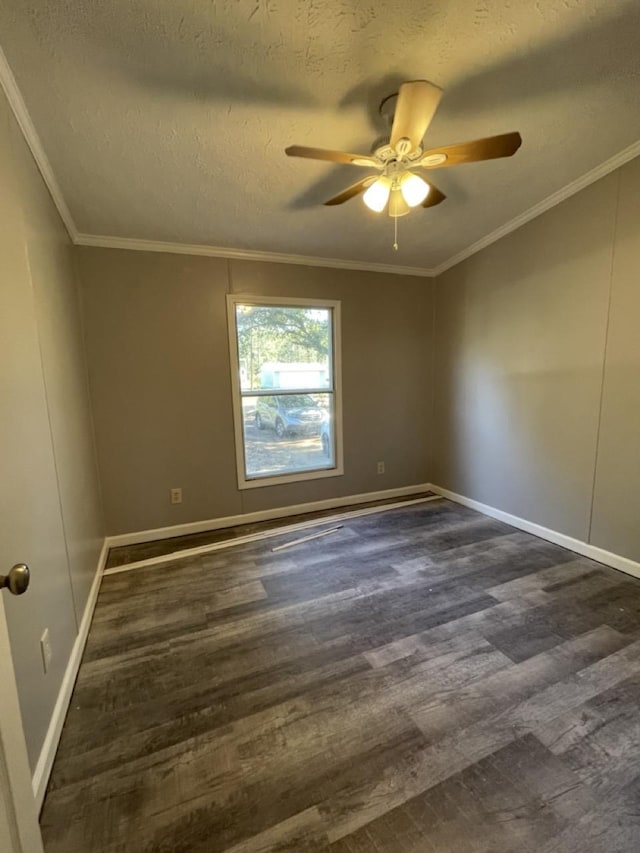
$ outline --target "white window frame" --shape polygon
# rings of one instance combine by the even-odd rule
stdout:
[[[343,475],[342,386],[341,373],[341,304],[338,300],[276,297],[239,294],[227,294],[227,311],[235,442],[238,485],[240,490],[307,481]],[[332,315],[332,350],[330,354],[333,380],[333,389],[291,389],[290,393],[331,393],[333,397],[333,420],[334,466],[329,468],[313,469],[294,473],[251,477],[246,476],[242,401],[243,393],[240,386],[239,357],[236,321],[236,304],[249,305],[331,309]],[[245,392],[243,396],[274,396],[278,390],[271,388],[260,391]]]

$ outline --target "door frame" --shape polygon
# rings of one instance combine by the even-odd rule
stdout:
[[[0,684],[2,688],[0,692],[0,848],[11,853],[43,853],[43,849],[20,710],[3,599],[8,593],[0,591]]]

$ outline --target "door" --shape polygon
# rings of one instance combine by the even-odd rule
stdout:
[[[10,593],[6,590],[0,593],[0,702],[0,850],[9,853],[42,853],[42,846],[31,782],[31,778],[18,700],[3,599]]]
[[[63,545],[62,527],[36,317],[20,191],[11,142],[12,135],[17,129],[5,100],[0,96],[0,337],[2,349],[0,361],[0,575],[7,576],[13,564],[24,561],[32,564],[33,576],[31,587],[25,595],[14,596],[6,589],[0,590],[0,848],[3,853],[40,853],[42,849],[23,724],[24,716],[42,713],[37,701],[29,701],[31,684],[22,675],[30,674],[25,662],[37,657],[38,651],[27,630],[34,622],[35,605],[50,592],[47,586],[48,569]],[[23,708],[19,703],[15,669],[20,672]]]

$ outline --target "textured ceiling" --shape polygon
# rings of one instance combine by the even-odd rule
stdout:
[[[0,40],[79,232],[433,268],[640,139],[640,2],[629,0],[304,0],[1,0]],[[367,152],[386,130],[377,113],[378,102],[404,79],[428,78],[446,91],[426,140],[433,146],[519,129],[524,145],[513,159],[437,170],[432,176],[449,200],[432,210],[418,210],[399,220],[400,252],[392,251],[392,219],[366,210],[359,198],[335,209],[321,206],[322,200],[366,174],[356,168],[286,158],[284,146],[294,143]]]

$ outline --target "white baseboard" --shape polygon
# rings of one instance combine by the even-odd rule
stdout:
[[[437,485],[432,484],[428,487],[435,493],[491,517],[572,551],[640,579],[640,563],[630,559],[561,533],[458,494]]]
[[[242,514],[193,522],[160,528],[134,532],[107,537],[106,543],[109,548],[125,546],[160,540],[240,525],[270,520],[327,509],[401,497],[421,493],[430,490],[430,484],[415,484],[415,485],[379,491],[340,497]]]
[[[105,538],[100,554],[97,567],[78,632],[66,669],[44,742],[32,778],[34,797],[38,811],[42,808],[50,775],[67,713],[88,635],[109,550],[107,541]]]

